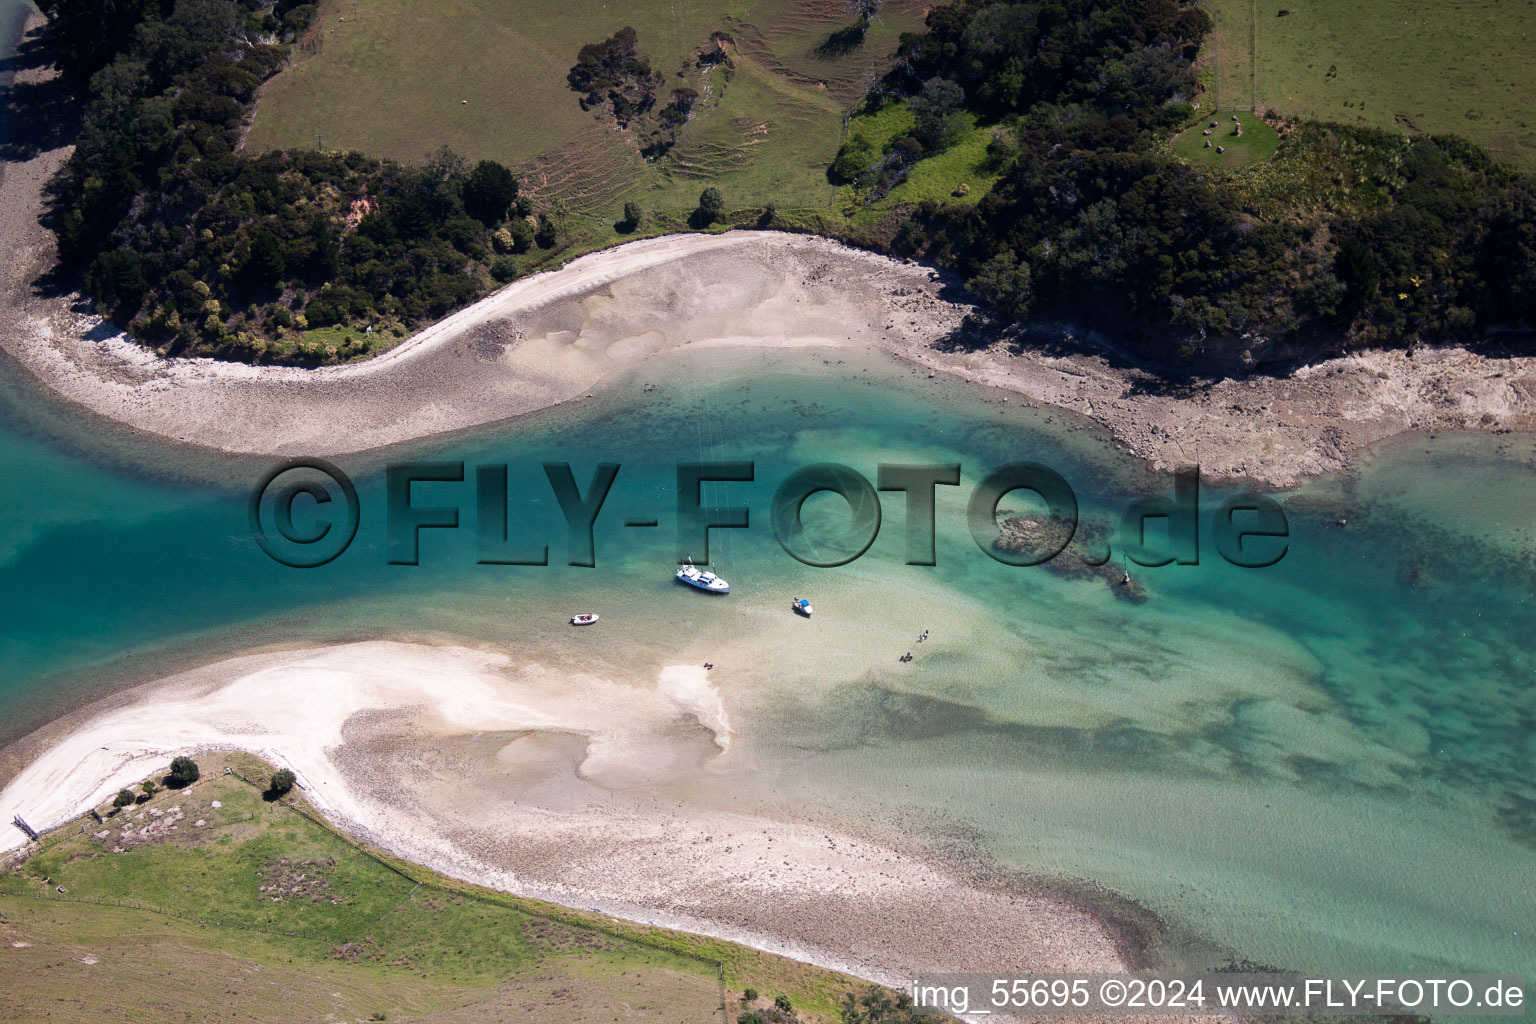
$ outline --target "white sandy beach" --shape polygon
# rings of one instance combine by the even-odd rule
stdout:
[[[855,250],[825,239],[769,232],[735,231],[724,234],[664,236],[581,257],[560,270],[525,279],[425,330],[388,353],[362,363],[308,370],[159,357],[91,319],[51,309],[45,317],[25,319],[0,339],[12,357],[58,395],[117,422],[169,439],[242,454],[342,455],[511,418],[582,398],[608,380],[656,356],[700,346],[857,348],[885,350],[932,372],[948,374],[1082,416],[1159,470],[1199,461],[1210,477],[1243,476],[1278,486],[1346,467],[1359,449],[1404,431],[1439,429],[1531,429],[1536,426],[1536,359],[1491,359],[1459,349],[1361,352],[1304,368],[1290,377],[1226,379],[1172,394],[1088,338],[1073,355],[998,346],[978,351],[950,351],[941,346],[971,307],[950,301],[937,275],[927,267]]]
[[[631,685],[529,663],[492,651],[382,641],[233,658],[166,679],[136,700],[85,720],[0,790],[0,811],[44,828],[69,820],[164,767],[179,752],[215,748],[244,748],[296,771],[306,797],[344,827],[394,852],[456,877],[565,904],[740,941],[882,982],[898,985],[915,970],[984,970],[1007,964],[1103,971],[1125,968],[1127,959],[1101,921],[1060,899],[989,891],[881,844],[804,825],[694,805],[668,795],[667,785],[713,770],[731,754],[727,707],[701,667],[670,666],[650,684]],[[15,849],[25,841],[18,830],[6,831],[0,849]]]

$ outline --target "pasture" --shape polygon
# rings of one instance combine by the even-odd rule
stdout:
[[[199,755],[204,779],[186,790],[165,790],[120,812],[103,805],[104,823],[84,822],[51,833],[28,861],[0,876],[0,986],[11,1011],[24,1010],[26,1020],[291,1021],[298,1019],[471,1021],[529,1019],[595,1024],[625,1019],[719,1021],[724,997],[732,1020],[742,1010],[741,989],[787,994],[813,1018],[831,1018],[842,992],[862,987],[848,978],[739,946],[604,918],[468,886],[364,847],[308,816],[300,797],[268,802],[256,787],[222,773],[226,763],[264,783],[270,768],[247,754]]]
[[[858,223],[872,223],[897,206],[928,201],[961,204],[977,204],[1000,178],[1003,166],[987,152],[993,129],[977,123],[975,116],[966,114],[967,127],[949,147],[914,164],[904,179],[882,194],[872,194],[870,189],[843,183],[836,192],[843,214]],[[848,126],[849,140],[864,139],[876,153],[887,152],[893,142],[912,133],[915,119],[905,104],[891,104],[873,113],[863,112],[851,119]]]
[[[1194,163],[1215,168],[1236,169],[1266,160],[1276,152],[1280,141],[1278,133],[1257,114],[1245,111],[1233,115],[1224,111],[1219,114],[1206,117],[1177,135],[1173,143],[1173,150],[1179,156]],[[1235,123],[1241,123],[1243,135],[1234,134]],[[1203,133],[1207,130],[1212,133],[1208,136]],[[1208,148],[1205,144],[1207,139],[1211,144]],[[1232,120],[1235,115],[1239,122]],[[1212,120],[1216,126],[1211,128]]]
[[[516,168],[535,199],[561,197],[573,213],[595,223],[612,223],[627,199],[652,212],[686,214],[708,184],[722,188],[731,209],[775,203],[783,207],[827,206],[833,194],[825,172],[841,142],[843,115],[860,100],[894,51],[900,32],[921,29],[923,5],[919,0],[886,0],[859,47],[841,55],[823,49],[830,34],[855,20],[844,0],[724,0],[715,4],[653,0],[614,5],[598,0],[524,3],[508,0],[323,0],[316,26],[290,66],[263,87],[246,150],[322,146],[414,161],[443,144],[471,159],[494,158]],[[594,111],[583,111],[565,79],[581,45],[600,40],[628,23],[638,31],[640,49],[666,78],[661,95],[683,85],[697,89],[701,98],[670,153],[647,163],[631,135]],[[693,60],[717,30],[728,34],[732,67],[703,70]]]
[[[1249,109],[1256,104],[1255,91],[1256,83],[1253,57],[1256,15],[1255,0],[1205,0],[1205,6],[1212,16],[1215,24],[1202,49],[1198,62],[1205,68],[1204,82],[1209,90],[1210,102],[1219,110]]]
[[[1529,59],[1536,46],[1536,0],[1262,0],[1205,0],[1217,24],[1215,46],[1202,56],[1207,68],[1216,63],[1206,96],[1226,110],[1249,103],[1244,71],[1251,68],[1258,105],[1284,113],[1408,133],[1460,134],[1500,159],[1526,170],[1536,170],[1536,64]]]

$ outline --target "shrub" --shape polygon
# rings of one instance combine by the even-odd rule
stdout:
[[[637,202],[629,201],[624,204],[623,216],[620,222],[621,229],[627,232],[634,231],[638,226],[643,216],[643,210]]]
[[[516,279],[520,273],[520,269],[515,258],[509,255],[503,255],[497,257],[491,266],[491,273],[493,278],[500,283],[506,283]]]
[[[703,190],[699,198],[698,213],[701,221],[706,226],[718,219],[725,212],[725,199],[720,189],[713,185]]]
[[[774,1000],[774,1006],[779,1010],[787,1014],[793,1013],[793,1008],[790,1000],[785,994],[778,994]]]
[[[1466,307],[1453,305],[1447,308],[1444,315],[1444,322],[1445,332],[1452,337],[1466,337],[1474,333],[1476,325],[1476,316],[1473,310]]]
[[[1017,137],[1013,130],[1007,127],[1000,127],[993,129],[987,149],[988,156],[996,163],[1005,165],[1018,156],[1021,148]]]
[[[113,808],[120,809],[134,803],[135,799],[134,794],[128,789],[124,788],[117,793],[113,800]]]
[[[866,171],[878,156],[872,146],[862,136],[858,136],[843,145],[838,152],[831,167],[832,175],[844,183],[853,181]]]
[[[742,996],[744,1002],[752,1002],[756,1000],[759,994],[755,988],[748,987],[744,990]]]
[[[512,232],[507,227],[502,227],[495,231],[492,237],[493,246],[498,253],[505,253],[513,250],[514,240]]]
[[[186,755],[176,757],[172,762],[167,780],[173,788],[181,788],[197,781],[200,776],[200,769],[194,760]]]
[[[534,230],[527,220],[525,216],[519,216],[510,223],[509,228],[512,238],[511,252],[520,254],[526,252],[532,247],[534,240]]]
[[[465,217],[454,217],[444,222],[439,229],[440,236],[462,252],[474,255],[473,251],[477,246],[477,239],[482,229],[481,223],[473,218]]]
[[[296,783],[296,775],[289,769],[280,769],[272,775],[268,790],[273,795],[280,796],[291,791]]]
[[[537,228],[534,233],[534,240],[540,248],[547,249],[551,248],[555,245],[558,234],[558,228],[552,217],[548,213],[539,215]]]
[[[158,790],[158,785],[152,780],[146,780],[141,784],[141,788],[146,797],[152,797]]]

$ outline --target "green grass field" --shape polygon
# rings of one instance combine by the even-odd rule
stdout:
[[[1215,168],[1239,169],[1268,159],[1277,151],[1280,141],[1278,133],[1258,115],[1248,112],[1236,113],[1244,131],[1240,137],[1233,134],[1234,123],[1231,119],[1234,115],[1223,112],[1203,119],[1179,134],[1173,142],[1173,150],[1178,156],[1198,164]],[[1210,137],[1203,134],[1207,128],[1211,131]],[[1208,149],[1205,144],[1208,139],[1212,143]],[[1217,147],[1225,148],[1225,153],[1219,152]],[[1209,128],[1214,119],[1217,127]]]
[[[1219,109],[1230,110],[1255,106],[1255,68],[1252,58],[1256,19],[1255,0],[1207,0],[1205,5],[1215,20],[1214,30],[1207,39],[1199,59],[1206,71],[1205,83],[1210,92],[1210,102]]]
[[[722,188],[730,206],[826,207],[833,197],[825,172],[841,141],[843,115],[863,96],[894,49],[900,32],[921,29],[923,5],[917,0],[887,0],[860,47],[846,56],[828,57],[818,51],[830,33],[854,20],[842,0],[726,0],[713,4],[659,0],[613,5],[602,0],[526,3],[500,0],[324,0],[311,41],[299,47],[293,64],[265,85],[246,145],[249,151],[317,145],[413,161],[444,144],[472,159],[491,157],[516,167],[535,196],[561,196],[575,213],[611,223],[629,198],[650,209],[686,213],[707,184]],[[648,164],[627,133],[581,109],[565,78],[581,45],[600,39],[629,23],[637,29],[641,48],[672,86],[692,85],[702,98],[671,155]],[[718,29],[732,36],[734,72],[678,70]]]
[[[1459,134],[1488,149],[1494,156],[1527,170],[1536,169],[1536,64],[1529,58],[1536,45],[1536,0],[1353,0],[1264,0],[1207,0],[1217,24],[1214,85],[1223,108],[1249,103],[1243,71],[1252,66],[1259,105],[1284,113],[1406,132]],[[1250,66],[1245,36],[1252,31],[1255,59]]]
[[[805,1018],[830,1018],[842,993],[858,987],[851,979],[731,944],[616,921],[471,887],[368,850],[287,805],[266,801],[254,786],[221,773],[226,762],[255,778],[268,768],[253,758],[234,754],[201,758],[204,780],[185,791],[165,791],[98,824],[88,822],[52,833],[28,862],[0,877],[1,1020],[251,1021],[429,1019],[436,1021],[542,1020],[599,1023],[629,1019],[668,1022],[720,1021],[723,967],[730,1018],[743,1008],[738,994],[749,985],[768,998],[787,993]],[[136,836],[125,843],[118,833],[126,818]]]
[[[851,185],[840,185],[836,194],[840,212],[854,223],[873,223],[898,206],[927,200],[963,204],[979,202],[990,190],[1001,175],[1001,165],[987,154],[992,130],[976,124],[972,116],[967,130],[947,149],[918,161],[905,179],[878,200],[873,200]],[[849,140],[863,138],[875,152],[885,152],[893,141],[911,134],[915,120],[905,104],[886,105],[876,113],[861,113],[850,120],[847,131]]]

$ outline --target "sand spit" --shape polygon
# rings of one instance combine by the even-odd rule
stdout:
[[[1111,934],[1093,916],[1060,900],[989,892],[879,844],[805,825],[704,806],[673,796],[727,759],[725,705],[701,669],[669,665],[655,682],[630,685],[515,660],[513,655],[467,648],[380,641],[231,658],[163,680],[144,696],[91,717],[48,748],[0,791],[0,811],[45,827],[71,818],[159,769],[182,750],[245,748],[296,771],[305,795],[336,822],[391,851],[460,878],[566,904],[740,941],[894,985],[921,969],[993,969],[1006,965],[1116,971],[1126,963]],[[15,849],[25,841],[18,830],[6,831],[0,849]]]
[[[653,356],[692,346],[878,347],[937,373],[951,374],[1086,417],[1160,469],[1198,460],[1210,477],[1241,476],[1283,487],[1306,475],[1344,469],[1359,448],[1403,431],[1447,428],[1536,429],[1536,359],[1489,359],[1458,349],[1362,353],[1320,363],[1283,378],[1228,379],[1170,391],[1158,377],[1130,365],[1100,339],[1064,336],[1048,348],[998,345],[977,351],[953,349],[947,341],[970,310],[931,268],[853,249],[816,237],[754,231],[654,237],[576,259],[564,268],[520,280],[367,362],[310,370],[158,357],[63,298],[40,298],[34,284],[54,263],[53,237],[38,222],[42,186],[69,154],[61,147],[6,166],[0,185],[0,347],[51,392],[104,417],[164,438],[233,453],[337,456],[506,419],[584,397],[602,381]],[[24,68],[18,82],[47,75]]]

